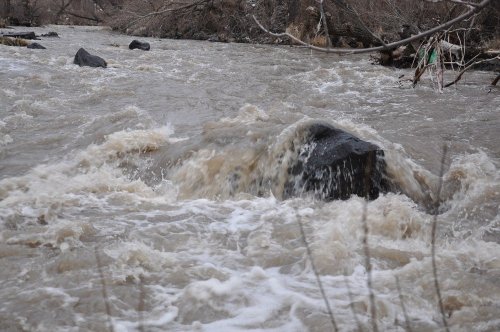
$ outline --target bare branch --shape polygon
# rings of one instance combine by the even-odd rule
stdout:
[[[431,3],[444,2],[442,1],[449,2],[459,4],[471,7],[475,7],[479,4],[466,1],[458,0],[423,0],[426,2],[433,2]]]
[[[363,208],[362,222],[364,235],[363,238],[363,245],[365,257],[365,263],[367,271],[367,286],[369,291],[369,295],[371,311],[371,317],[372,329],[374,332],[378,332],[377,319],[376,305],[375,300],[375,296],[373,291],[372,278],[372,271],[371,258],[368,240],[369,231],[367,221],[367,203],[368,202],[364,201]]]
[[[312,269],[314,273],[322,296],[325,303],[326,307],[333,329],[337,332],[338,328],[326,294],[324,290],[323,285],[318,272],[315,265],[310,247],[306,237],[302,222],[297,212],[296,214],[298,223],[302,239],[306,248],[306,252],[308,257],[311,264]]]
[[[362,26],[365,31],[369,33],[372,37],[378,41],[384,46],[386,45],[385,41],[383,40],[377,35],[370,30],[361,18],[361,17],[355,8],[346,3],[342,0],[336,0],[335,2],[346,10],[351,12],[360,25]]]
[[[352,292],[350,287],[349,282],[347,278],[344,273],[344,279],[348,293],[349,298],[349,302],[350,308],[353,314],[353,316],[357,326],[359,332],[363,332],[363,330],[360,322],[355,310],[354,304],[354,300]]]
[[[107,292],[105,280],[101,262],[97,247],[95,247],[95,253],[96,261],[100,278],[102,285],[102,295],[104,300],[106,313],[108,322],[108,327],[110,332],[114,332],[114,329],[113,324],[111,318],[111,310],[109,302],[109,298],[107,294]]]
[[[253,19],[262,30],[272,36],[277,37],[287,37],[299,44],[305,46],[310,49],[328,53],[341,54],[359,54],[368,53],[385,50],[390,50],[417,40],[448,28],[452,26],[456,23],[460,22],[474,15],[489,5],[492,0],[484,0],[476,6],[465,13],[440,25],[413,36],[399,41],[376,47],[356,49],[336,48],[325,48],[314,46],[303,41],[288,33],[274,33],[265,28],[257,19],[254,15]]]
[[[396,276],[395,275],[396,284],[403,313],[405,319],[406,329],[407,332],[412,332],[412,331],[408,315],[405,307],[402,293],[400,285],[399,278]]]
[[[492,81],[491,85],[493,86],[497,86],[496,85],[500,79],[500,74]]]
[[[332,47],[332,45],[328,28],[326,15],[325,14],[323,4],[323,0],[319,0],[319,5],[321,17],[321,21],[322,20],[326,38],[327,40],[327,45],[328,49]]]
[[[100,22],[99,18],[97,17],[90,17],[81,15],[76,13],[70,12],[64,12],[68,15],[75,17],[92,21],[96,22]]]
[[[445,85],[444,87],[448,87],[457,83],[462,77],[465,72],[470,69],[476,65],[483,63],[492,61],[496,60],[500,60],[500,56],[496,56],[498,57],[487,59],[486,59],[474,62],[468,65],[463,69],[462,69],[456,77],[455,80]],[[496,83],[497,81],[498,83],[498,77],[496,81],[496,82],[494,80],[494,84],[491,85],[496,85]]]
[[[438,303],[439,307],[444,328],[448,332],[449,332],[449,329],[445,314],[437,273],[436,257],[435,252],[436,243],[437,223],[437,219],[438,211],[440,203],[440,198],[443,181],[444,170],[444,166],[446,158],[447,151],[447,147],[446,143],[443,147],[442,159],[441,160],[441,165],[438,188],[434,206],[434,216],[432,225],[431,244],[431,250],[432,270],[434,279],[434,283],[436,294],[438,298]]]
[[[201,0],[181,6],[172,8],[165,8],[165,6],[162,7],[166,9],[160,9],[156,11],[143,15],[138,15],[136,12],[126,11],[130,14],[132,14],[138,17],[138,18],[132,21],[128,24],[129,27],[138,22],[149,17],[156,16],[170,12],[173,12],[187,9],[192,8],[204,3],[206,3],[210,0]]]
[[[139,278],[139,301],[138,305],[139,321],[139,325],[138,330],[141,332],[145,332],[144,326],[144,322],[145,300],[144,279],[142,275]]]

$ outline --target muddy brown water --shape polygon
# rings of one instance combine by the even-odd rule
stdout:
[[[453,331],[495,331],[500,329],[500,90],[487,88],[494,75],[488,72],[469,72],[457,87],[438,93],[429,75],[414,89],[398,77],[411,78],[411,71],[374,66],[368,56],[340,57],[315,53],[298,48],[172,40],[144,39],[152,45],[149,52],[127,50],[131,38],[102,28],[53,26],[34,29],[39,34],[54,30],[62,37],[39,40],[47,51],[0,46],[0,331],[107,331],[109,319],[115,331],[331,331],[331,326],[297,223],[301,221],[339,330],[353,331],[372,328],[363,242],[363,200],[357,196],[345,201],[323,202],[306,195],[288,200],[280,199],[288,149],[295,135],[312,122],[330,123],[384,148],[391,178],[399,184],[403,192],[386,194],[366,204],[377,326],[383,331],[404,331],[406,325],[401,304],[402,299],[413,331],[442,330],[432,274],[430,237],[433,218],[426,206],[435,198],[443,143],[448,145],[436,243],[438,274],[448,323]],[[74,54],[81,47],[108,60],[108,69],[78,67],[72,63]],[[95,252],[100,257],[111,317],[107,317]],[[400,278],[401,294],[397,290],[395,277]]]

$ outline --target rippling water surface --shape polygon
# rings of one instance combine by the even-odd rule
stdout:
[[[437,94],[429,75],[413,90],[399,76],[411,77],[411,72],[371,65],[369,57],[329,56],[298,48],[150,39],[151,52],[127,50],[132,37],[115,34],[103,28],[53,26],[35,29],[39,34],[56,30],[61,38],[41,39],[47,51],[0,46],[0,331],[107,331],[109,318],[116,331],[325,331],[332,329],[298,225],[302,224],[338,327],[342,331],[368,330],[372,327],[363,241],[363,200],[357,196],[345,201],[323,202],[307,196],[281,200],[282,179],[287,167],[281,160],[295,134],[310,123],[330,123],[384,148],[390,177],[401,187],[401,193],[387,193],[366,205],[377,325],[381,331],[404,331],[406,324],[402,308],[403,301],[412,331],[440,330],[442,326],[432,274],[430,238],[433,218],[427,206],[435,199],[443,143],[448,145],[436,243],[438,273],[447,320],[453,331],[496,331],[500,329],[500,91],[487,87],[494,74],[486,72],[470,72],[458,86]],[[80,46],[108,61],[108,69],[78,67],[71,62]],[[106,313],[102,282],[105,281],[110,317]]]

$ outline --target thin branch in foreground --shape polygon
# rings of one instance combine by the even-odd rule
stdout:
[[[406,329],[407,332],[412,332],[408,315],[405,307],[402,293],[400,285],[399,278],[396,276],[395,275],[396,285],[397,289],[401,305],[403,313],[405,319]]]
[[[145,302],[145,298],[144,281],[142,276],[140,276],[139,279],[139,301],[138,305],[139,323],[138,330],[141,332],[145,332],[144,325],[144,320]]]
[[[114,329],[113,324],[111,318],[111,310],[109,302],[109,298],[107,292],[105,280],[101,262],[97,247],[94,248],[95,252],[95,255],[99,274],[102,285],[102,294],[104,301],[105,305],[105,309],[107,317],[108,324],[108,328],[110,332],[114,332]]]
[[[371,258],[369,246],[368,241],[369,230],[367,220],[367,203],[368,202],[364,201],[363,208],[362,220],[363,230],[363,245],[365,257],[365,262],[367,273],[367,286],[369,291],[369,295],[371,311],[371,318],[372,328],[373,332],[378,332],[377,319],[376,305],[375,300],[375,296],[373,291],[372,278],[372,271]]]
[[[436,257],[435,252],[436,242],[437,220],[438,211],[440,204],[440,198],[443,182],[444,167],[447,150],[447,146],[446,143],[443,147],[442,159],[441,160],[441,165],[437,195],[435,199],[434,210],[434,216],[432,225],[431,244],[431,251],[432,269],[434,280],[434,284],[437,297],[443,325],[446,331],[449,332],[449,329],[445,314],[437,273]]]
[[[338,328],[332,311],[327,297],[325,292],[318,272],[314,263],[311,249],[306,237],[302,222],[300,216],[296,211],[297,221],[300,229],[301,237],[306,248],[306,252],[308,257],[311,264],[312,269],[314,273],[322,296],[325,303],[326,308],[334,331],[337,332]]]
[[[268,34],[275,37],[287,37],[297,43],[310,49],[328,53],[341,54],[359,54],[368,53],[385,50],[390,50],[417,40],[448,28],[452,26],[456,23],[460,22],[474,15],[489,5],[492,0],[484,0],[465,13],[455,18],[440,25],[405,39],[395,42],[376,47],[356,49],[336,48],[325,48],[314,46],[301,40],[289,33],[284,32],[282,33],[274,33],[265,28],[257,19],[255,16],[252,16],[259,28]]]
[[[355,310],[354,303],[354,298],[350,287],[349,282],[345,274],[344,275],[344,279],[348,293],[350,303],[349,304],[351,310],[359,332],[363,332],[363,331],[362,327]]]

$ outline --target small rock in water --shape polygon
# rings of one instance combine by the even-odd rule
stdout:
[[[133,40],[129,45],[129,49],[140,49],[146,51],[150,50],[150,44],[146,42],[141,42],[137,40]]]
[[[45,47],[38,43],[32,43],[28,45],[27,44],[27,48],[32,49],[46,49]]]
[[[42,36],[40,37],[58,37],[59,39],[59,35],[55,32],[49,32],[45,34],[40,35]]]
[[[80,66],[101,67],[106,68],[107,64],[105,60],[98,56],[92,55],[88,53],[85,49],[81,48],[80,48],[76,54],[74,58],[74,64],[78,64]]]

